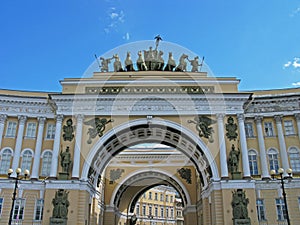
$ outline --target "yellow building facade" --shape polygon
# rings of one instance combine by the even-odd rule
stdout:
[[[91,77],[79,78],[67,78],[61,81],[62,91],[57,93],[29,92],[14,90],[0,90],[0,224],[7,224],[11,214],[12,224],[64,224],[93,225],[166,224],[204,225],[215,224],[225,225],[234,224],[287,224],[287,216],[283,196],[286,192],[289,219],[293,225],[300,222],[300,131],[300,108],[299,104],[300,88],[291,89],[252,91],[240,91],[238,87],[240,80],[234,77],[213,77],[208,72],[183,69],[176,72],[148,70],[134,71],[129,70],[121,72],[95,71]],[[19,179],[13,206],[12,197],[16,182],[16,168],[21,168],[23,172],[18,175],[23,176],[26,169],[30,172],[29,179]],[[284,193],[277,174],[273,179],[271,171],[280,172],[280,168],[284,169],[283,178],[290,176],[286,171],[291,167],[293,179],[284,179]],[[167,190],[160,190],[160,186],[169,186],[175,189],[181,202],[176,207],[175,194],[167,194],[174,201],[166,200]],[[144,144],[154,146],[159,143],[167,148],[144,148],[136,147]],[[159,196],[164,193],[164,208],[155,199],[155,193]],[[143,214],[144,205],[146,213],[151,205],[153,218]],[[177,208],[182,212],[182,219],[175,221]],[[149,199],[149,195],[151,188],[158,188],[152,193],[154,200]],[[9,179],[6,172],[10,168],[14,170]],[[170,221],[161,221],[168,213]],[[144,192],[148,198],[143,200]],[[64,199],[63,205],[59,199]]]

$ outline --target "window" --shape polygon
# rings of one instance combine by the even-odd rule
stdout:
[[[155,197],[154,198],[156,199],[153,199],[157,201],[158,199],[158,193],[155,193]]]
[[[285,136],[286,135],[293,135],[295,134],[292,120],[288,120],[284,121]]]
[[[278,220],[281,221],[286,219],[286,211],[284,203],[284,200],[281,198],[279,198],[274,201],[276,201],[277,217]]]
[[[26,133],[26,137],[30,138],[34,138],[36,133],[36,123],[30,122],[28,122],[27,125]]]
[[[23,173],[26,169],[30,171],[31,167],[32,157],[33,155],[31,151],[29,150],[25,150],[22,155],[22,157],[21,168]]]
[[[256,201],[257,213],[259,222],[260,221],[264,221],[266,220],[265,213],[264,201],[261,199],[257,199]]]
[[[265,122],[264,125],[265,130],[265,134],[267,137],[271,137],[275,135],[274,134],[272,122]]]
[[[173,198],[175,197],[171,196],[170,197],[170,202],[173,203]]]
[[[248,153],[249,162],[250,172],[251,175],[258,175],[257,156],[256,152],[254,150],[250,150]]]
[[[163,201],[163,194],[160,194],[160,201]]]
[[[152,205],[149,205],[149,209],[148,207],[149,213],[148,211],[149,214],[147,215],[152,215]]]
[[[170,217],[173,218],[174,216],[174,210],[175,209],[171,208],[171,212],[169,213],[171,213]]]
[[[0,174],[7,174],[7,172],[10,167],[11,160],[12,156],[12,151],[9,149],[4,149],[2,152],[0,158],[1,156],[0,163]]]
[[[169,208],[166,208],[166,216],[168,219],[169,215]]]
[[[161,211],[160,216],[163,217],[164,217],[164,208],[162,206],[160,210]]]
[[[246,137],[250,138],[253,137],[254,137],[253,126],[253,124],[251,123],[245,123],[245,129]]]
[[[54,139],[55,137],[55,124],[47,124],[46,139]]]
[[[13,213],[13,220],[23,220],[24,215],[25,199],[18,198],[20,199],[16,199],[15,201]]]
[[[50,175],[51,167],[52,157],[52,153],[51,151],[47,151],[45,152],[44,152],[42,160],[42,167],[41,176],[48,176]]]
[[[145,216],[146,214],[146,205],[143,205],[142,210],[142,215]]]
[[[168,196],[169,197],[170,196],[166,195],[166,202],[170,201],[169,200]]]
[[[0,218],[2,214],[3,202],[4,199],[2,198],[0,198]]]
[[[159,207],[155,206],[155,217],[158,217],[158,208]]]
[[[140,205],[138,203],[136,206],[136,215],[139,216],[140,214]]]
[[[152,192],[148,192],[150,193],[148,194],[149,196],[150,201],[152,198]]]
[[[293,171],[294,172],[300,172],[300,155],[298,149],[295,148],[295,147],[291,147],[293,148],[290,148],[289,152],[290,162],[291,167]]]
[[[9,137],[15,137],[16,135],[16,129],[17,123],[15,122],[9,121],[7,127],[6,132],[6,136]]]
[[[269,162],[270,170],[275,170],[277,174],[279,168],[278,159],[278,154],[276,150],[272,149],[271,148],[268,152]]]
[[[36,202],[35,207],[35,211],[34,220],[38,221],[42,221],[43,217],[44,201],[43,199],[37,199]]]

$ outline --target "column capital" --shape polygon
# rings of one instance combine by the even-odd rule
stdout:
[[[294,114],[294,115],[296,119],[296,120],[300,122],[300,113],[298,113]]]
[[[26,120],[27,120],[27,116],[21,115],[17,117],[19,118],[18,119],[20,123],[21,124],[25,124]]]
[[[244,114],[237,114],[238,122],[244,122],[245,118]]]
[[[46,117],[39,117],[37,118],[39,123],[40,124],[44,124],[46,120]]]
[[[254,119],[257,124],[261,124],[263,117],[264,116],[256,116]]]
[[[77,121],[77,123],[80,122],[82,122],[84,118],[84,115],[82,114],[76,114],[75,117]]]
[[[219,120],[223,120],[225,116],[225,114],[223,113],[220,113],[216,114],[217,119]]]
[[[0,114],[0,124],[4,124],[7,118],[7,115],[5,114]]]
[[[62,123],[64,116],[65,115],[59,114],[57,115],[56,116],[56,122],[58,123]]]
[[[274,118],[276,123],[281,123],[282,121],[282,115],[275,115]]]

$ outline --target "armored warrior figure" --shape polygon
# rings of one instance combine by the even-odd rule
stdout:
[[[176,63],[174,59],[173,58],[172,52],[169,52],[169,58],[166,66],[164,70],[165,71],[174,71],[172,70],[176,67]]]
[[[118,54],[115,54],[113,58],[115,59],[114,66],[114,72],[123,72],[124,71],[121,64]]]
[[[199,58],[197,55],[193,60],[189,60],[187,57],[187,59],[191,64],[192,67],[191,72],[198,72],[198,67],[203,65],[200,63],[200,65],[198,60]]]
[[[126,71],[135,71],[133,67],[133,63],[131,59],[131,55],[130,52],[127,52],[127,56],[125,60],[125,65]]]

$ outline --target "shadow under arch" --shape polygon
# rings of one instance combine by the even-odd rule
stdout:
[[[81,180],[88,180],[92,175],[95,186],[99,176],[104,170],[112,158],[124,149],[142,143],[161,143],[175,148],[187,156],[191,160],[200,176],[201,182],[204,187],[208,185],[208,179],[220,180],[216,163],[210,151],[203,141],[194,133],[190,130],[172,121],[153,118],[150,122],[146,119],[142,119],[132,120],[113,128],[102,136],[91,149],[83,166]]]
[[[122,183],[118,184],[112,194],[110,205],[116,207],[123,212],[126,208],[128,213],[133,213],[135,205],[142,194],[146,191],[156,186],[163,185],[172,186],[178,193],[183,201],[183,206],[185,207],[191,205],[191,199],[188,191],[183,183],[177,178],[171,174],[166,171],[158,169],[152,169],[150,172],[149,169],[144,169],[137,172],[132,173],[127,176]]]

